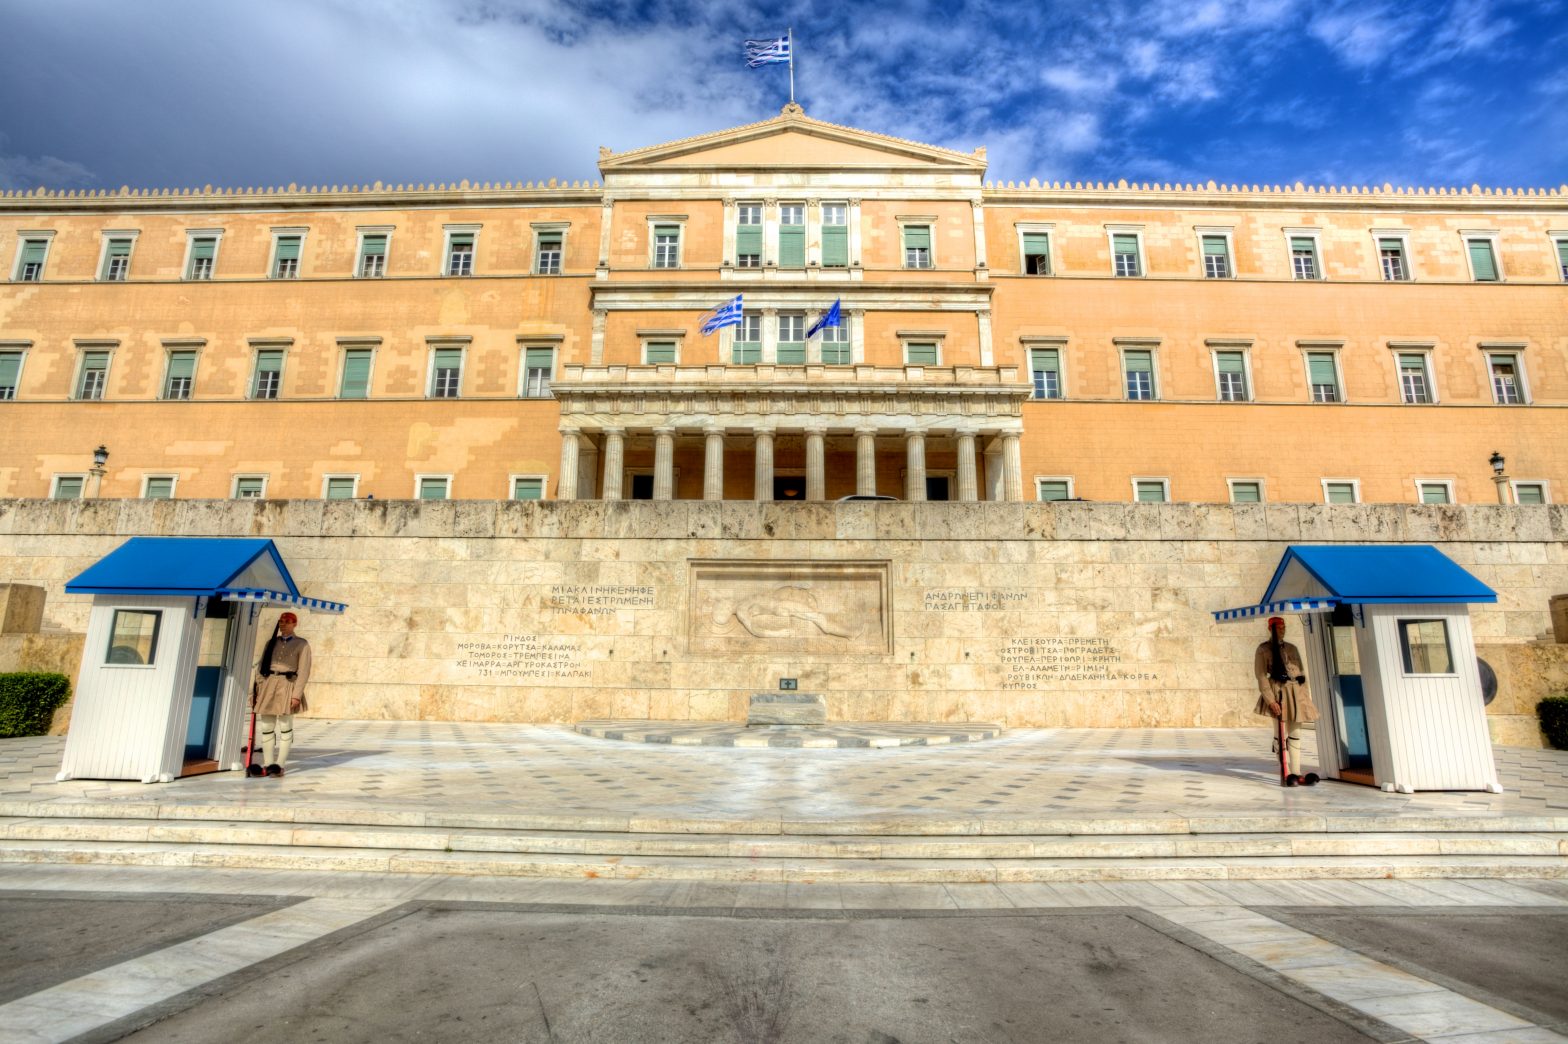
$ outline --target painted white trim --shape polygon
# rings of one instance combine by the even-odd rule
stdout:
[[[1353,499],[1352,503],[1358,504],[1362,503],[1361,490],[1361,481],[1357,478],[1332,477],[1319,479],[1323,494],[1323,503],[1327,504],[1334,503],[1330,500],[1328,487],[1332,484],[1347,484],[1351,486]]]
[[[443,247],[440,258],[439,276],[443,278],[469,278],[478,274],[478,241],[483,227],[481,223],[451,223],[443,225]],[[453,234],[472,234],[473,259],[469,272],[465,275],[449,275]]]
[[[430,499],[451,500],[453,489],[453,475],[449,473],[416,473],[414,477],[412,499],[419,500]],[[440,498],[422,498],[421,493],[422,484],[427,480],[441,480],[445,482],[444,496]]]
[[[1341,363],[1341,353],[1344,347],[1343,342],[1318,342],[1297,340],[1297,346],[1301,354],[1308,403],[1327,406],[1344,404],[1349,401]],[[1336,389],[1338,398],[1333,403],[1321,403],[1313,398],[1310,359],[1311,354],[1331,354],[1335,375]]]
[[[1497,229],[1462,229],[1457,232],[1461,241],[1461,248],[1471,282],[1507,282],[1507,275],[1504,267],[1500,245],[1501,231]],[[1477,280],[1469,247],[1472,240],[1484,240],[1489,244],[1496,273],[1496,280]]]
[[[1413,282],[1417,280],[1410,243],[1411,231],[1407,228],[1383,228],[1371,227],[1370,233],[1373,250],[1374,271],[1380,282]],[[1401,253],[1406,271],[1406,278],[1402,280],[1389,280],[1385,278],[1382,267],[1380,239],[1393,238],[1401,241]]]
[[[12,398],[4,401],[14,401],[19,398],[26,364],[32,345],[32,341],[0,341],[0,353],[15,354],[19,357],[17,371],[15,379],[16,382]]]
[[[1055,277],[1059,270],[1057,258],[1058,253],[1055,222],[1019,221],[1014,223],[1015,233],[1015,242],[1018,252],[1019,263],[1018,274],[1030,276],[1034,278],[1048,278]],[[1047,236],[1047,261],[1048,273],[1028,273],[1024,249],[1024,234],[1043,234]]]
[[[169,497],[157,499],[177,499],[177,493],[179,476],[176,474],[156,472],[152,473],[144,473],[142,478],[140,499],[148,499],[148,491],[151,481],[161,479],[168,479],[170,483]]]
[[[1041,484],[1045,482],[1065,482],[1067,486],[1067,499],[1076,499],[1075,478],[1069,475],[1036,475],[1034,481],[1037,502],[1054,502],[1045,500],[1041,495]]]
[[[391,243],[396,225],[379,225],[377,226],[357,226],[356,231],[356,245],[353,263],[353,278],[373,279],[386,277],[391,255]],[[381,276],[365,276],[361,274],[364,248],[364,240],[367,235],[382,235],[386,237],[386,249]]]
[[[375,368],[378,358],[382,340],[378,337],[369,337],[361,339],[339,337],[337,341],[338,355],[335,389],[333,399],[337,401],[365,401],[370,399],[373,385]],[[370,351],[370,366],[366,381],[366,393],[364,400],[354,399],[345,399],[343,395],[343,382],[346,370],[347,355],[351,351]]]
[[[899,234],[898,251],[898,269],[902,271],[935,271],[938,266],[938,257],[936,247],[938,240],[938,227],[939,221],[937,215],[907,215],[894,217]],[[927,264],[922,267],[913,267],[908,264],[907,247],[905,236],[907,227],[923,227],[927,229],[929,241]]]
[[[284,396],[284,382],[288,369],[288,364],[293,343],[291,339],[271,341],[263,339],[252,339],[249,343],[252,359],[246,392],[246,399],[252,401],[281,401]],[[283,356],[279,371],[277,395],[274,399],[262,399],[257,394],[259,387],[259,354],[263,351],[281,351]]]
[[[1519,505],[1518,492],[1520,486],[1535,486],[1541,488],[1543,499],[1543,504],[1553,504],[1550,487],[1550,481],[1546,479],[1538,479],[1526,478],[1524,479],[1510,479],[1510,486],[1511,498],[1514,505]]]
[[[1491,393],[1493,404],[1503,405],[1498,398],[1491,370],[1494,356],[1504,356],[1513,358],[1520,399],[1518,405],[1529,405],[1533,401],[1526,369],[1526,344],[1517,342],[1482,342],[1477,345],[1483,353],[1484,371],[1483,376]]]
[[[647,215],[645,219],[647,242],[646,264],[649,271],[671,271],[680,270],[685,267],[685,249],[687,242],[685,227],[688,219],[688,215]],[[674,266],[656,266],[656,227],[672,225],[677,228],[676,255]],[[765,206],[764,221],[764,267],[768,264],[767,256],[769,235],[766,224],[767,219]]]
[[[1417,504],[1427,504],[1422,494],[1422,487],[1427,486],[1440,486],[1444,487],[1447,500],[1443,503],[1451,505],[1457,503],[1455,499],[1455,484],[1453,479],[1424,478],[1418,477],[1412,480]]]
[[[128,281],[130,276],[130,265],[134,257],[136,242],[141,232],[138,228],[128,230],[105,230],[101,232],[99,256],[94,270],[96,282],[119,282]],[[109,280],[105,278],[104,271],[108,248],[111,240],[131,239],[131,252],[127,255],[126,276],[124,280]]]
[[[549,221],[547,222],[531,222],[530,274],[550,276],[564,275],[566,268],[567,244],[571,223],[567,221]],[[545,273],[541,271],[540,260],[540,243],[541,235],[547,233],[560,233],[560,261],[558,270],[553,273]]]
[[[1159,342],[1153,341],[1113,340],[1118,349],[1121,379],[1120,385],[1121,401],[1133,402],[1142,401],[1160,401],[1163,382],[1160,370]],[[1129,397],[1128,392],[1126,353],[1130,351],[1146,351],[1150,353],[1151,395],[1149,399],[1133,399]]]
[[[352,483],[351,497],[346,499],[358,499],[358,488],[361,476],[357,473],[324,473],[322,477],[321,492],[321,499],[328,499],[328,491],[331,481],[335,479],[349,479]]]
[[[1226,477],[1229,503],[1238,503],[1235,499],[1235,486],[1239,483],[1255,484],[1258,488],[1260,504],[1268,502],[1266,481],[1262,476],[1248,477]]]
[[[1198,252],[1198,277],[1206,279],[1211,278],[1237,279],[1237,265],[1233,226],[1194,226]],[[1208,237],[1220,237],[1225,239],[1227,275],[1220,277],[1208,277],[1203,249],[1203,240]]]
[[[206,344],[205,339],[194,339],[189,341],[165,340],[162,344],[165,356],[165,366],[157,397],[159,401],[192,401],[195,397],[195,381],[200,368],[201,356]],[[192,352],[195,356],[191,378],[191,395],[186,399],[174,400],[168,396],[172,355],[177,352]]]
[[[271,244],[266,272],[266,279],[298,279],[304,277],[304,266],[305,250],[309,227],[271,227]],[[298,237],[300,250],[295,275],[290,277],[281,277],[276,274],[277,256],[280,239],[287,237]]]
[[[1322,242],[1322,229],[1318,227],[1287,227],[1281,229],[1285,244],[1286,272],[1291,281],[1308,281],[1317,282],[1326,281],[1328,277],[1323,257]],[[1312,280],[1303,280],[1296,276],[1291,242],[1292,238],[1310,238],[1313,245],[1314,262],[1317,273]]]
[[[45,240],[45,252],[38,282],[43,280],[52,250],[52,242],[56,234],[56,230],[18,230],[18,240],[11,272],[11,282],[19,281],[21,272],[26,242],[33,240]]]
[[[1211,354],[1211,367],[1217,402],[1226,403],[1249,403],[1255,401],[1255,389],[1251,361],[1251,353],[1252,341],[1227,341],[1219,339],[1209,339],[1205,342]],[[1226,400],[1221,397],[1220,374],[1218,367],[1218,356],[1220,352],[1241,353],[1243,365],[1244,395],[1241,400]]]
[[[231,480],[231,499],[241,499],[239,491],[239,482],[244,479],[259,479],[261,483],[261,490],[259,495],[253,498],[247,497],[242,499],[266,499],[269,480],[270,476],[265,473],[260,474],[252,473],[236,473]]]
[[[546,500],[549,489],[549,475],[545,473],[513,473],[508,475],[507,491],[509,500],[526,500],[535,498],[517,498],[516,493],[516,485],[519,480],[535,480],[540,482],[540,496],[538,500]]]
[[[74,371],[70,397],[71,401],[105,401],[108,397],[108,381],[119,346],[119,341],[101,341],[77,340],[73,344],[77,351],[77,361]],[[109,357],[104,368],[104,381],[101,395],[96,399],[82,399],[81,394],[82,378],[85,372],[85,354],[94,351],[107,352]]]
[[[1164,500],[1159,503],[1172,503],[1171,480],[1167,477],[1159,476],[1135,475],[1130,478],[1133,503],[1152,503],[1154,502],[1141,501],[1138,496],[1138,487],[1140,483],[1157,483],[1161,484]]]
[[[216,278],[217,267],[221,254],[221,246],[225,231],[223,228],[210,228],[206,229],[186,229],[186,248],[180,271],[180,280],[199,282],[210,281]],[[214,242],[211,274],[205,279],[193,279],[191,264],[195,239],[214,238]]]
[[[903,366],[944,366],[945,333],[936,332],[910,335],[902,334],[898,335]],[[935,346],[936,352],[936,361],[932,363],[912,363],[909,359],[909,347],[914,344],[931,344]]]
[[[463,337],[432,337],[426,339],[427,355],[427,371],[425,383],[425,398],[443,401],[462,398],[471,338]],[[457,348],[460,352],[458,372],[457,394],[453,396],[435,396],[434,391],[434,362],[438,350]]]
[[[559,343],[551,342],[532,341],[520,336],[517,341],[518,349],[518,368],[517,395],[518,399],[548,400],[554,395],[533,396],[527,395],[527,351],[532,350],[547,350],[551,352],[551,364],[550,383],[552,388],[561,363]]]
[[[1104,229],[1109,252],[1110,266],[1109,270],[1112,278],[1146,278],[1148,274],[1148,266],[1143,238],[1144,224],[1104,224]],[[1116,271],[1115,235],[1134,235],[1136,244],[1138,271],[1134,276],[1119,276]]]
[[[1398,404],[1419,406],[1436,405],[1442,401],[1436,378],[1434,363],[1435,344],[1425,341],[1417,342],[1391,341],[1386,342],[1395,364],[1394,372],[1396,392]],[[1418,354],[1422,356],[1429,396],[1429,403],[1410,403],[1405,400],[1399,358],[1403,354]]]
[[[81,488],[77,497],[69,499],[86,499],[87,493],[89,473],[55,473],[51,479],[49,499],[59,499],[58,494],[59,480],[64,479],[78,479],[81,483]]]

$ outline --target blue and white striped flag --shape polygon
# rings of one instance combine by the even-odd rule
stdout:
[[[755,68],[765,64],[784,63],[789,62],[791,58],[790,38],[786,36],[770,40],[746,40],[744,46],[748,67]]]
[[[701,320],[700,331],[703,336],[709,335],[725,327],[741,325],[743,309],[742,301],[743,295],[738,294],[733,298],[723,303],[704,315]]]
[[[836,299],[833,305],[816,320],[808,330],[806,336],[808,340],[825,327],[841,327],[841,299]]]

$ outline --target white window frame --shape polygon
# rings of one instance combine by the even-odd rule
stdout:
[[[1320,478],[1320,484],[1322,491],[1324,505],[1333,504],[1329,494],[1329,485],[1335,485],[1346,484],[1350,485],[1353,499],[1350,503],[1357,504],[1362,503],[1361,488],[1361,480],[1354,478],[1336,477]]]
[[[1532,403],[1532,399],[1525,361],[1526,344],[1519,342],[1479,342],[1478,347],[1482,353],[1484,366],[1484,378],[1491,392],[1493,405],[1528,405]],[[1498,395],[1492,372],[1493,356],[1509,356],[1514,360],[1516,381],[1520,400],[1516,403],[1503,403]]]
[[[829,365],[842,366],[853,365],[855,361],[854,338],[854,323],[850,313],[841,311],[841,318],[839,327],[824,327],[815,339],[808,339],[808,361]],[[822,353],[823,347],[829,343],[843,347],[849,360],[845,362],[826,363]],[[826,336],[830,330],[837,331],[834,341],[828,341]]]
[[[1321,229],[1316,227],[1286,227],[1282,229],[1286,250],[1287,270],[1292,281],[1320,282],[1328,279],[1323,259]],[[1291,239],[1309,238],[1312,242],[1314,263],[1317,274],[1309,280],[1296,274],[1293,249]]]
[[[15,387],[12,394],[9,398],[0,398],[0,402],[9,401],[15,401],[19,396],[26,364],[32,345],[32,341],[0,341],[0,353],[9,354],[15,354],[19,356]]]
[[[737,201],[736,210],[734,239],[735,253],[735,267],[750,270],[756,270],[764,267],[767,253],[767,208],[765,202],[761,200],[746,199]],[[759,231],[759,252],[756,256],[756,264],[741,265],[738,249],[738,234],[741,227],[756,227]],[[742,208],[755,208],[759,219],[755,226],[742,224],[740,220]],[[652,234],[650,229],[650,239]]]
[[[1162,488],[1163,500],[1156,503],[1172,503],[1171,494],[1171,481],[1169,477],[1159,476],[1131,476],[1132,503],[1155,503],[1157,502],[1141,501],[1138,496],[1138,488],[1140,483],[1159,483]]]
[[[158,396],[159,401],[194,401],[195,378],[200,366],[200,359],[206,341],[167,341],[162,344],[165,356],[165,369]],[[190,351],[194,356],[191,380],[191,394],[182,399],[169,398],[169,373],[173,354]]]
[[[1027,376],[1030,392],[1029,402],[1056,402],[1065,401],[1068,397],[1067,353],[1068,341],[1064,338],[1022,338],[1020,342],[1024,352],[1023,369]],[[1035,396],[1032,360],[1032,351],[1037,349],[1042,350],[1055,350],[1057,354],[1057,363],[1058,395],[1054,398]],[[1123,387],[1125,391],[1125,373]]]
[[[1121,401],[1131,402],[1160,401],[1162,384],[1159,363],[1160,355],[1158,342],[1148,341],[1116,341],[1119,355],[1119,367],[1121,375]],[[1134,399],[1129,394],[1126,354],[1129,351],[1148,351],[1150,356],[1151,395],[1145,399]]]
[[[1065,482],[1067,487],[1067,500],[1076,499],[1075,481],[1073,476],[1049,475],[1036,475],[1035,480],[1036,502],[1052,503],[1056,501],[1046,501],[1041,495],[1041,485],[1046,482]]]
[[[267,491],[269,480],[269,474],[261,474],[248,473],[232,475],[230,499],[267,499]],[[241,497],[239,490],[240,481],[247,479],[259,479],[261,483],[261,489],[259,495],[255,497]]]
[[[327,473],[322,476],[321,492],[320,499],[328,500],[328,493],[331,482],[336,479],[349,479],[352,484],[350,497],[344,499],[358,499],[358,488],[361,476],[357,473]]]
[[[548,400],[554,398],[551,391],[560,363],[560,343],[555,341],[545,341],[535,338],[518,338],[519,381],[517,395],[519,399]],[[547,350],[551,352],[551,363],[550,374],[542,394],[529,394],[527,356],[528,350]]]
[[[160,499],[177,499],[178,481],[179,475],[169,473],[144,473],[142,478],[140,499],[148,499],[148,492],[150,484],[153,480],[168,479],[170,483],[169,497]]]
[[[127,230],[104,230],[101,234],[100,252],[95,270],[95,279],[100,282],[128,282],[130,265],[135,253],[136,245],[140,230],[135,228]],[[105,261],[107,260],[110,241],[126,239],[131,240],[131,251],[126,257],[126,274],[120,279],[110,279],[105,277]]]
[[[23,230],[17,232],[18,240],[11,275],[11,281],[20,282],[26,242],[33,240],[45,240],[44,258],[40,266],[38,282],[43,281],[52,249],[52,243],[56,234],[56,230]]]
[[[283,399],[284,382],[293,341],[276,341],[254,340],[249,342],[252,358],[246,394],[246,399],[250,401],[279,401]],[[282,363],[278,372],[277,395],[270,398],[264,398],[258,395],[259,387],[259,354],[263,351],[281,351],[283,355]]]
[[[466,338],[427,338],[427,372],[425,384],[425,398],[433,400],[449,401],[463,398],[464,381],[472,342]],[[434,378],[436,358],[439,350],[456,348],[460,351],[456,393],[449,396],[439,396],[435,394]]]
[[[267,268],[267,279],[272,280],[297,280],[303,276],[303,262],[308,231],[308,227],[275,227],[271,230],[271,246]],[[280,275],[277,270],[279,248],[281,238],[299,238],[299,254],[293,274],[289,275]]]
[[[683,355],[684,331],[639,331],[641,365],[681,365]],[[648,361],[648,348],[651,343],[668,343],[674,343],[674,359],[672,363],[652,363]]]
[[[938,240],[938,217],[934,215],[913,215],[895,217],[899,235],[899,269],[911,271],[931,271],[937,268],[936,244]],[[930,241],[926,263],[919,266],[909,265],[908,250],[905,240],[905,230],[910,227],[925,227]]]
[[[1413,263],[1413,256],[1410,244],[1411,230],[1402,228],[1392,229],[1371,228],[1371,234],[1375,265],[1380,282],[1415,282],[1416,278]],[[1388,279],[1383,268],[1380,240],[1389,238],[1399,239],[1401,243],[1401,255],[1406,272],[1404,279],[1398,280]]]
[[[1251,342],[1236,342],[1220,340],[1209,340],[1205,343],[1211,353],[1211,368],[1216,391],[1216,401],[1222,403],[1248,403],[1255,401],[1253,375],[1251,365]],[[1243,366],[1244,396],[1239,399],[1224,399],[1221,384],[1221,377],[1218,365],[1218,354],[1223,353],[1241,353]]]
[[[945,341],[946,331],[898,331],[897,336],[900,343],[902,366],[941,366],[946,365]],[[932,363],[913,363],[909,361],[909,347],[913,344],[934,344],[936,349],[936,361]]]
[[[477,274],[478,240],[482,230],[482,224],[478,223],[443,224],[443,246],[440,263],[440,275],[444,278],[471,278]],[[452,240],[454,235],[472,235],[472,255],[467,273],[451,273],[451,262]]]
[[[445,482],[445,493],[443,497],[434,499],[449,501],[453,499],[453,475],[449,473],[417,473],[414,477],[412,500],[425,500],[431,498],[424,498],[420,495],[423,484],[427,480],[441,480]]]
[[[1298,341],[1296,346],[1300,349],[1308,401],[1314,405],[1341,405],[1349,401],[1341,363],[1341,354],[1344,346],[1342,341],[1327,342]],[[1332,402],[1320,401],[1314,398],[1310,356],[1314,354],[1328,354],[1332,356],[1338,398]]]
[[[1442,486],[1445,490],[1446,500],[1443,506],[1453,505],[1457,503],[1455,496],[1455,484],[1453,479],[1424,478],[1418,477],[1412,480],[1415,493],[1415,503],[1420,504],[1426,504],[1422,492],[1423,486]]]
[[[1058,271],[1057,259],[1056,224],[1052,222],[1029,222],[1015,222],[1015,237],[1020,263],[1019,274],[1035,278],[1054,278]],[[1047,235],[1047,249],[1046,258],[1048,271],[1044,273],[1028,273],[1026,257],[1024,251],[1024,238],[1026,234]]]
[[[519,480],[534,480],[540,482],[540,496],[538,500],[542,501],[548,499],[549,481],[549,475],[542,473],[514,473],[509,475],[507,490],[509,500],[526,502],[526,498],[517,498],[516,493],[517,484]]]
[[[1562,244],[1568,243],[1568,230],[1555,230],[1547,232],[1551,246],[1550,265],[1552,270],[1557,273],[1557,281],[1568,283],[1568,266],[1562,262]]]
[[[186,229],[187,240],[185,253],[181,268],[181,281],[210,282],[216,278],[217,263],[221,255],[221,247],[225,230],[221,228],[211,228],[207,229]],[[194,277],[191,266],[194,244],[196,239],[214,238],[213,255],[211,259],[211,271],[206,277]]]
[[[1392,353],[1395,366],[1396,387],[1399,405],[1412,406],[1438,405],[1441,401],[1435,375],[1434,356],[1435,345],[1429,342],[1403,342],[1391,341],[1387,343]],[[1428,388],[1428,403],[1413,403],[1406,400],[1400,361],[1400,355],[1419,354],[1423,356],[1426,383]]]
[[[781,268],[782,230],[785,226],[784,219],[785,208],[800,207],[801,221],[798,226],[793,224],[787,227],[798,227],[802,229],[802,268],[820,267],[820,239],[817,243],[816,250],[812,249],[812,218],[813,204],[803,199],[782,200],[776,204],[777,219],[773,245],[774,248],[771,267]],[[784,271],[800,271],[801,269],[789,268]],[[813,252],[818,263],[813,266]],[[767,235],[765,230],[764,237],[766,241]]]
[[[1508,280],[1503,264],[1500,243],[1501,231],[1496,229],[1459,230],[1462,251],[1470,277],[1471,282],[1503,283]],[[1476,276],[1469,247],[1472,240],[1483,240],[1488,242],[1492,254],[1493,264],[1496,271],[1496,278],[1492,280],[1479,280]]]
[[[107,400],[107,384],[119,345],[119,342],[102,342],[78,341],[73,344],[77,350],[77,363],[74,371],[71,389],[71,400],[93,402]],[[100,351],[108,353],[108,359],[103,371],[103,385],[97,398],[85,398],[81,396],[83,378],[85,371],[86,353]]]
[[[78,479],[81,484],[80,491],[77,497],[66,499],[86,499],[88,488],[88,473],[58,473],[53,475],[51,479],[49,499],[61,499],[58,495],[60,479]]]
[[[1206,279],[1226,279],[1233,280],[1237,278],[1237,268],[1234,241],[1234,228],[1230,226],[1194,226],[1198,250],[1200,277]],[[1209,237],[1220,237],[1225,240],[1227,273],[1222,276],[1212,276],[1208,274],[1206,256],[1203,251],[1203,240]]]
[[[338,355],[338,364],[333,396],[334,400],[347,402],[366,401],[371,398],[370,390],[373,386],[375,367],[377,363],[381,342],[379,338],[356,339],[350,338],[341,338],[337,341]],[[370,355],[370,366],[366,380],[366,394],[363,400],[357,399],[347,399],[343,397],[343,382],[348,354],[356,351],[368,351]]]
[[[807,237],[808,267],[819,267],[837,271],[851,268],[849,253],[850,249],[850,229],[852,207],[846,198],[836,198],[817,202],[814,209],[817,215],[816,232],[816,246],[812,246],[812,231],[809,225],[813,208],[808,207],[808,224]],[[827,266],[822,260],[823,230],[830,227],[841,227],[845,229],[845,263],[841,266]],[[844,219],[842,224],[828,224],[827,213],[829,207],[842,209]],[[810,256],[815,252],[815,264]]]
[[[1515,506],[1519,506],[1518,491],[1520,486],[1538,486],[1542,492],[1542,504],[1553,504],[1549,480],[1525,478],[1526,479],[1511,479],[1509,483],[1512,502]]]
[[[1238,483],[1253,484],[1257,486],[1259,497],[1258,504],[1264,504],[1268,502],[1266,481],[1263,477],[1227,477],[1228,502],[1232,504],[1240,503],[1235,499],[1235,488]]]
[[[392,224],[382,226],[359,226],[356,230],[356,247],[353,264],[354,268],[353,277],[357,279],[380,279],[386,277],[391,251],[391,242],[395,229]],[[380,273],[376,275],[363,275],[364,241],[367,235],[386,236],[386,246]],[[445,255],[443,251],[443,264]]]
[[[531,265],[532,274],[542,276],[558,276],[564,274],[564,264],[566,253],[566,244],[571,222],[535,222],[530,224],[532,236]],[[559,243],[559,255],[554,272],[545,272],[541,265],[541,240],[544,234],[558,234],[560,238]]]
[[[1108,224],[1104,226],[1106,236],[1111,266],[1112,278],[1146,278],[1148,274],[1144,241],[1144,225]],[[1136,274],[1126,275],[1119,274],[1116,269],[1116,258],[1115,239],[1116,235],[1132,235],[1135,239],[1138,270]]]
[[[685,248],[687,241],[685,227],[688,215],[666,215],[647,215],[646,220],[648,251],[647,256],[647,266],[649,270],[660,271],[682,270],[685,266]],[[656,227],[672,225],[677,226],[677,237],[674,265],[657,265],[657,250]],[[766,254],[766,244],[763,250]]]

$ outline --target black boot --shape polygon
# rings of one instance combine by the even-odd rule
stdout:
[[[1317,773],[1307,772],[1301,779],[1301,784],[1309,787],[1314,786],[1319,782],[1320,778]]]
[[[266,775],[270,777],[280,777],[284,775],[284,770],[282,766],[278,764],[273,764],[266,767]]]
[[[1284,777],[1283,784],[1286,787],[1296,787],[1301,781],[1301,777],[1295,774],[1288,774]]]

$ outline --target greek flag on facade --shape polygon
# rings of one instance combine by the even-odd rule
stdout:
[[[704,315],[701,320],[700,331],[703,336],[709,335],[727,326],[737,326],[741,325],[743,308],[742,301],[743,295],[738,294],[733,298],[723,303]]]
[[[813,336],[825,327],[841,327],[841,299],[836,299],[833,305],[827,310],[811,325],[806,335],[807,339]]]
[[[767,64],[790,62],[791,55],[790,38],[787,36],[769,40],[746,40],[744,46],[748,67],[754,68]]]

